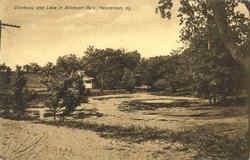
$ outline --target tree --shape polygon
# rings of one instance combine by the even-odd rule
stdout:
[[[79,96],[83,96],[85,93],[85,84],[84,86],[83,76],[79,75],[81,76],[77,76],[76,79],[76,87],[78,91]]]
[[[138,67],[138,74],[140,75],[140,79],[144,82],[142,83],[151,87],[151,89],[154,89],[154,83],[158,80],[163,78],[166,74],[166,65],[170,64],[167,62],[170,57],[171,56],[159,56],[157,57],[152,57],[148,59],[145,59],[145,58],[140,61],[140,65]]]
[[[159,86],[159,82],[163,84],[162,82],[164,81],[165,87],[168,88],[174,92],[178,87],[182,87],[186,83],[189,81],[189,71],[187,71],[188,67],[185,66],[187,66],[184,59],[186,59],[180,54],[182,53],[182,49],[176,49],[178,50],[173,50],[169,56],[164,56],[152,57],[148,59],[142,59],[139,69],[139,74],[142,80],[144,81],[143,84],[148,85],[150,86],[152,90],[155,90],[160,89],[156,86]],[[160,88],[163,89],[162,86]]]
[[[61,72],[65,72],[68,76],[69,75],[78,70],[81,69],[80,60],[81,59],[77,57],[77,56],[73,54],[68,54],[70,55],[66,55],[62,57],[60,57],[58,58],[56,64],[56,70]],[[51,64],[47,64],[50,65],[51,67]]]
[[[5,72],[7,69],[7,67],[5,63],[1,64],[0,65],[0,72]]]
[[[204,41],[206,44],[207,52],[211,52],[208,48],[216,48],[214,45],[220,41],[223,46],[224,51],[223,52],[229,56],[226,57],[231,57],[231,59],[240,65],[241,71],[243,70],[243,79],[245,79],[244,86],[248,88],[248,94],[250,94],[250,89],[248,83],[250,79],[250,46],[249,48],[250,40],[249,41],[250,33],[250,23],[249,14],[248,16],[236,10],[239,5],[245,6],[246,10],[250,14],[250,0],[180,0],[180,7],[178,11],[178,16],[180,19],[180,25],[182,26],[181,33],[181,40],[187,42],[192,42],[196,41],[196,43],[202,42],[204,47]],[[171,13],[170,11],[173,5],[173,0],[159,0],[158,3],[157,12],[159,11],[163,18],[171,18]]]
[[[9,97],[13,97],[12,102],[11,102],[13,106],[13,111],[17,114],[18,118],[19,116],[23,116],[26,109],[27,109],[28,105],[27,106],[25,98],[27,98],[28,91],[26,89],[25,91],[27,81],[25,77],[24,78],[24,73],[21,66],[16,66],[16,76],[13,90],[14,94],[13,96],[9,95],[11,96]]]
[[[27,66],[30,66],[28,67],[32,73],[38,73],[41,69],[41,67],[36,63],[31,63]],[[26,68],[27,70],[27,67]]]
[[[81,102],[81,98],[84,96],[86,100],[86,95],[81,94],[84,92],[82,84],[78,84],[80,83],[79,79],[75,78],[77,76],[70,76],[70,77],[64,74],[64,72],[58,72],[55,74],[50,74],[46,76],[48,77],[41,82],[46,85],[49,93],[50,95],[46,102],[46,104],[50,109],[50,110],[53,114],[54,120],[56,120],[57,114],[59,114],[61,119],[64,121],[65,116],[69,116]],[[78,91],[78,93],[75,92]],[[84,102],[87,103],[87,101]]]
[[[23,68],[26,73],[28,73],[32,72],[32,69],[30,65],[28,64],[27,64],[23,66]]]
[[[8,87],[11,83],[11,80],[12,72],[10,67],[7,67],[6,74],[6,84]]]
[[[47,76],[52,75],[57,73],[55,73],[56,71],[56,67],[53,63],[49,62],[43,67],[42,68],[42,73],[46,75]]]
[[[194,36],[201,32],[206,33],[204,30],[209,28],[205,26],[214,21],[214,26],[218,32],[219,38],[223,43],[228,52],[227,53],[238,63],[244,67],[245,72],[249,74],[250,63],[249,46],[250,22],[248,18],[243,14],[234,10],[239,4],[243,4],[247,9],[249,14],[250,10],[250,1],[246,0],[205,0],[207,1],[199,0],[181,0],[178,17],[180,17],[180,25],[183,25],[181,38],[184,40],[190,40]],[[172,0],[159,0],[158,3],[159,5],[156,10],[161,12],[160,13],[163,18],[170,18],[171,14],[170,9],[172,8],[173,4]]]
[[[140,59],[140,55],[137,51],[127,52],[123,49],[117,49],[117,50],[109,48],[103,49],[99,49],[95,48],[92,46],[86,49],[85,56],[81,59],[86,62],[81,62],[86,65],[84,65],[84,69],[85,69],[87,74],[93,77],[97,80],[97,85],[101,88],[101,92],[105,89],[114,89],[121,88],[122,84],[121,82],[122,80],[123,74],[125,73],[125,69],[135,70],[135,69],[139,63]]]
[[[132,91],[135,87],[136,83],[135,73],[132,73],[134,72],[128,69],[126,69],[124,74],[122,78],[122,85],[125,89],[126,87],[126,90],[132,92]]]

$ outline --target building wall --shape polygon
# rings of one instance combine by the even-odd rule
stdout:
[[[83,75],[83,80],[85,87],[85,88],[90,89],[94,88],[93,87],[93,79],[95,78],[90,77],[85,75],[84,77]]]
[[[92,82],[92,80],[90,84],[87,80],[87,83],[85,80],[84,82],[85,88],[90,89],[94,88],[93,87]]]

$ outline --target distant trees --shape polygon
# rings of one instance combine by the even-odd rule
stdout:
[[[0,64],[0,72],[6,72],[7,68],[10,68],[4,63],[2,64]]]
[[[63,72],[69,75],[74,72],[80,69],[81,69],[80,58],[79,59],[76,55],[72,54],[68,54],[70,55],[67,55],[60,57],[57,59],[56,66],[55,66],[57,71],[62,72]]]
[[[127,68],[124,72],[121,83],[122,87],[126,89],[128,91],[132,92],[136,85],[136,80],[135,73],[132,71],[128,69]]]
[[[9,86],[10,86],[11,82],[11,76],[12,76],[11,72],[12,72],[10,67],[7,67],[6,74],[6,85]]]
[[[24,71],[27,73],[33,72],[30,65],[28,64],[27,64],[23,66]]]
[[[140,79],[143,83],[144,84],[150,86],[153,90],[154,86],[154,83],[158,80],[162,78],[166,75],[165,73],[166,69],[165,65],[167,64],[167,59],[168,61],[169,56],[161,56],[157,57],[152,57],[148,59],[143,58],[140,62],[140,64],[138,67],[138,73],[140,77]]]
[[[22,67],[24,72],[29,73],[36,73],[41,72],[41,66],[39,64],[35,63],[29,63],[31,64],[27,64],[23,66]]]
[[[175,50],[168,56],[164,56],[152,57],[148,59],[142,59],[138,71],[139,69],[139,75],[142,77],[140,78],[143,82],[143,84],[150,86],[152,90],[160,90],[168,88],[170,90],[174,92],[177,88],[183,86],[184,84],[189,82],[188,69],[186,65],[185,58],[182,58],[182,54],[181,56],[182,51],[180,50]]]
[[[209,24],[202,26],[197,26],[200,31],[193,35],[185,38],[190,43],[184,48],[179,48],[171,51],[169,56],[159,56],[148,58],[141,58],[140,54],[136,51],[127,51],[124,49],[113,49],[109,48],[103,49],[99,49],[92,46],[88,47],[84,56],[78,57],[73,54],[63,56],[58,58],[56,64],[49,62],[42,67],[35,63],[23,66],[23,70],[20,66],[16,69],[27,72],[38,73],[42,73],[46,79],[43,82],[50,92],[51,96],[48,104],[56,116],[57,111],[63,109],[62,105],[66,106],[65,114],[66,115],[73,111],[75,106],[79,104],[78,99],[85,96],[85,88],[82,75],[75,76],[76,71],[80,70],[84,70],[86,74],[95,78],[96,87],[101,89],[102,92],[105,89],[124,89],[131,91],[138,85],[149,85],[152,91],[164,90],[170,94],[182,93],[176,95],[190,95],[208,98],[213,104],[217,101],[223,101],[229,96],[238,96],[245,87],[244,82],[246,79],[246,73],[244,67],[233,58],[218,36],[215,26],[215,22],[209,22]],[[3,64],[0,68],[8,73],[8,67]],[[241,46],[250,47],[243,40]],[[66,107],[72,105],[73,109],[66,109]],[[185,29],[183,36],[187,34]],[[73,93],[77,90],[77,94]]]
[[[46,76],[52,75],[55,74],[56,71],[55,68],[56,67],[53,63],[49,62],[43,67],[42,68],[42,73]]]
[[[11,82],[11,68],[4,63],[2,64],[0,64],[0,72],[2,72],[2,75],[1,76],[5,77],[3,78],[5,86],[8,88]]]
[[[89,75],[96,78],[97,84],[101,89],[101,91],[104,89],[113,89],[122,88],[122,79],[124,75],[127,70],[135,70],[135,68],[139,65],[140,59],[140,54],[136,51],[131,52],[127,52],[123,49],[118,49],[116,50],[108,48],[104,49],[98,49],[91,46],[86,50],[85,55],[82,59],[83,60],[84,68]]]
[[[36,63],[31,63],[29,64],[30,68],[30,71],[34,73],[38,73],[40,71],[41,67]]]

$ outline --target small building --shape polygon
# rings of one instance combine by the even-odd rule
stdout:
[[[83,77],[83,81],[85,86],[85,88],[90,89],[94,88],[93,87],[93,82],[94,78],[87,75],[86,75],[85,71],[80,70],[82,71],[77,71],[76,73],[81,76]]]
[[[94,88],[93,87],[93,82],[94,78],[90,77],[85,75],[83,78],[84,83],[85,87],[85,88],[90,89]]]

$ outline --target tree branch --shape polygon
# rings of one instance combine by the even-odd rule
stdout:
[[[219,0],[207,0],[208,4],[212,9],[214,13],[214,17],[219,33],[222,40],[223,41],[226,48],[229,52],[235,61],[236,61],[242,65],[243,65],[247,72],[249,72],[250,66],[250,58],[249,53],[245,54],[247,56],[240,56],[243,54],[239,54],[241,51],[239,46],[237,46],[237,45],[231,37],[232,31],[231,31],[227,22],[227,17],[225,7],[225,1]]]

